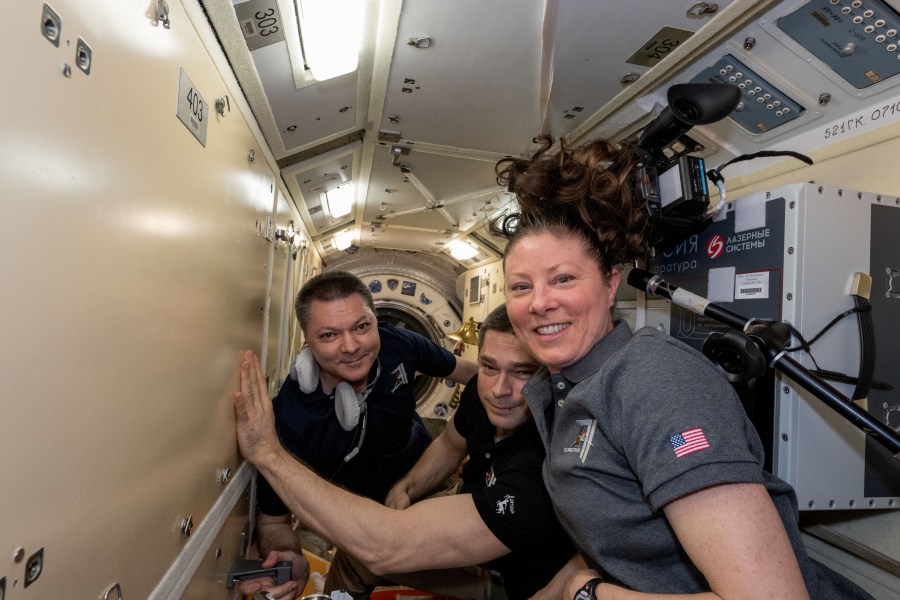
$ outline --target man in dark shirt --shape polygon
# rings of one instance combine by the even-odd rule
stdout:
[[[374,301],[367,286],[351,273],[331,271],[310,279],[298,293],[295,309],[306,344],[273,403],[276,428],[282,444],[295,458],[303,461],[320,476],[361,495],[382,503],[389,489],[418,460],[431,440],[415,409],[414,380],[416,372],[464,383],[475,373],[476,365],[455,355],[418,334],[376,321]],[[300,544],[291,527],[291,511],[262,476],[258,481],[257,539],[260,557],[278,556],[293,563],[291,588],[306,581],[309,566],[300,554]],[[277,598],[283,593],[281,589],[274,591]]]
[[[487,563],[502,576],[507,596],[513,600],[539,594],[557,598],[568,573],[581,563],[557,521],[540,473],[544,457],[543,447],[520,390],[538,365],[513,333],[503,306],[488,315],[479,334],[479,374],[467,385],[458,411],[410,472],[393,487],[386,498],[389,509],[353,495],[324,482],[285,453],[271,433],[272,417],[253,355],[246,355],[241,367],[241,391],[235,395],[239,442],[244,455],[258,467],[307,527],[331,539],[345,554],[333,564],[326,587],[346,589],[356,598],[366,597],[374,586],[385,582],[408,583],[407,574],[416,574],[415,587],[429,589],[429,574],[415,573],[425,569],[442,569]],[[412,502],[437,489],[468,455],[470,460],[464,467],[462,493]]]

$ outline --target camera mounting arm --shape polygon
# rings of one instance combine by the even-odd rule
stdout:
[[[634,268],[628,275],[628,285],[649,294],[659,295],[692,312],[715,319],[741,332],[749,342],[743,345],[749,349],[747,357],[735,357],[738,361],[745,359],[764,368],[774,368],[786,375],[890,451],[896,460],[900,460],[900,436],[892,429],[874,417],[788,355],[785,348],[790,336],[786,326],[780,322],[761,324],[745,318],[706,299],[669,283],[645,270]],[[720,364],[727,373],[729,368]],[[760,364],[759,357],[765,358]]]

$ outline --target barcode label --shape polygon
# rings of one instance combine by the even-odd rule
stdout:
[[[762,271],[750,273],[735,274],[735,292],[734,296],[735,300],[746,299],[763,299],[768,298],[769,292],[769,271]]]
[[[242,26],[245,36],[252,36],[256,35],[257,31],[253,21],[249,19],[242,22]]]

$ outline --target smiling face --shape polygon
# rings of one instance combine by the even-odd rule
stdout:
[[[376,316],[359,294],[352,294],[344,298],[327,301],[314,300],[310,303],[309,320],[304,332],[306,339],[319,366],[323,389],[329,394],[340,381],[347,381],[359,392],[366,386],[369,372],[380,351],[380,338],[378,333]]]
[[[478,362],[479,366],[477,385],[479,397],[490,421],[496,429],[496,440],[505,438],[526,423],[532,416],[521,392],[522,388],[539,365],[514,334],[492,330],[486,332],[479,352]]]
[[[612,269],[608,278],[603,275],[596,260],[587,250],[583,241],[575,236],[542,232],[524,235],[509,249],[505,258],[506,304],[510,320],[516,333],[539,362],[546,365],[551,372],[558,372],[582,359],[597,342],[613,329],[611,311],[620,279],[618,270]]]

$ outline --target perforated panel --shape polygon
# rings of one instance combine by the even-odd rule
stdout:
[[[727,53],[712,66],[702,71],[691,80],[695,82],[729,83],[740,88],[742,93],[740,102],[735,110],[728,117],[749,133],[756,134],[767,132],[783,125],[799,117],[805,109],[787,94],[732,55]]]
[[[900,16],[884,3],[877,0],[817,0],[803,5],[791,13],[776,20],[777,27],[818,58],[829,68],[857,89],[867,88],[900,73],[900,49],[898,45],[898,30],[900,26]]]

